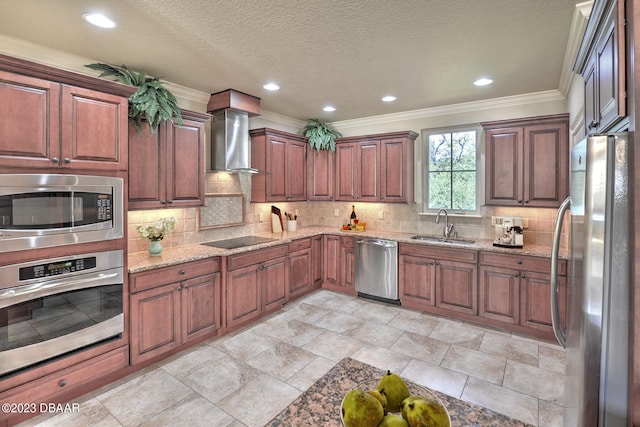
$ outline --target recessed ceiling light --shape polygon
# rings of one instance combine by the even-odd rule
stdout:
[[[280,89],[280,87],[278,84],[271,82],[270,82],[263,85],[263,88],[270,91],[276,91]]]
[[[100,13],[86,13],[82,16],[85,20],[93,25],[103,28],[114,28],[116,25],[116,23],[104,15]]]
[[[494,80],[487,78],[481,78],[473,82],[475,86],[484,86],[489,85],[494,82],[492,81]]]
[[[336,108],[332,106],[328,105],[328,106],[323,107],[323,111],[327,112],[331,112],[336,111]]]
[[[382,99],[382,101],[387,102],[392,102],[396,100],[397,98],[395,96],[389,95],[388,96],[384,96]]]

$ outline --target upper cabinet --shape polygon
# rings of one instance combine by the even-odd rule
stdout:
[[[129,209],[150,209],[170,207],[204,206],[204,189],[205,169],[204,160],[205,124],[211,115],[182,110],[183,124],[179,124],[169,121],[159,126],[152,135],[147,125],[140,134],[130,123],[129,130]]]
[[[559,115],[481,123],[485,130],[486,158],[486,193],[485,201],[486,205],[536,207],[558,207],[568,193],[568,113]]]
[[[596,1],[581,45],[576,60],[574,71],[582,75],[585,83],[585,134],[601,133],[611,130],[626,114],[625,44],[625,26],[624,1],[610,0]]]
[[[334,170],[335,156],[333,152],[329,150],[317,150],[313,149],[308,146],[307,159],[307,200],[322,201],[331,201],[334,197]]]
[[[307,200],[307,174],[306,167],[307,141],[303,136],[268,128],[250,130],[251,142],[251,167],[260,170],[257,174],[252,175],[251,202],[300,201]]]
[[[335,185],[335,200],[346,201],[375,202],[393,202],[410,203],[414,201],[414,144],[417,134],[410,131],[341,138],[336,140]]]
[[[124,85],[103,85],[101,81],[96,82],[85,76],[79,77],[77,82],[90,87],[94,82],[98,89],[68,84],[64,82],[76,82],[76,74],[59,71],[55,74],[50,68],[0,56],[0,97],[3,101],[0,110],[0,166],[11,167],[48,169],[127,170],[127,141],[128,97],[135,89]],[[1,70],[5,68],[23,70],[25,74]],[[104,88],[115,93],[103,92]],[[51,79],[46,78],[51,73]]]

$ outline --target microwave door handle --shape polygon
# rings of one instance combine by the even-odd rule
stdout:
[[[11,288],[0,290],[0,309],[4,308],[33,299],[79,289],[82,289],[123,282],[121,269],[120,269],[89,276],[84,276],[80,278],[75,278],[70,280],[41,282],[35,284]],[[53,288],[56,291],[52,292]]]
[[[570,206],[570,197],[567,197],[559,207],[555,224],[554,234],[551,257],[550,286],[550,298],[552,321],[553,331],[559,343],[565,348],[567,344],[566,339],[566,332],[562,327],[560,317],[558,291],[558,269],[559,249],[561,236],[562,226],[565,214]]]

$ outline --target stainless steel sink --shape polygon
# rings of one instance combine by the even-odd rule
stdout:
[[[243,236],[234,238],[203,243],[200,243],[203,245],[226,249],[232,249],[264,243],[275,241],[276,239],[257,236]]]
[[[411,237],[411,239],[416,240],[436,242],[447,243],[473,244],[476,240],[467,239],[456,237],[451,237],[447,238],[443,236],[425,235],[416,235]]]

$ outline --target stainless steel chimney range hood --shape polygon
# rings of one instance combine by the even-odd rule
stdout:
[[[211,171],[221,171],[247,173],[259,173],[257,169],[251,167],[251,149],[249,131],[249,116],[260,115],[260,99],[231,89],[211,95],[206,111],[213,115],[212,126],[211,151]]]

